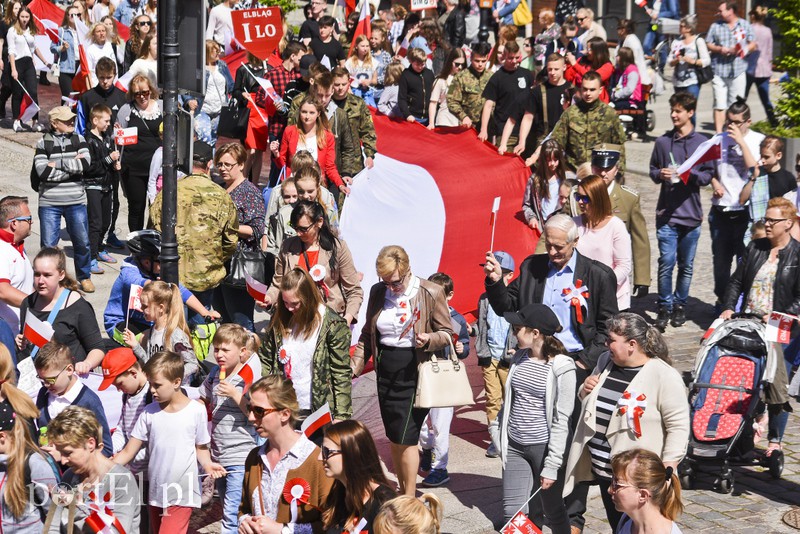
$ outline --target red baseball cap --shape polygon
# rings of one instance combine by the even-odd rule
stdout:
[[[115,378],[130,369],[133,364],[136,363],[137,359],[132,349],[125,347],[113,349],[106,354],[102,362],[102,371],[104,377],[99,387],[101,391],[107,389],[113,382]]]

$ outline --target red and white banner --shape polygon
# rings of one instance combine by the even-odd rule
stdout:
[[[138,127],[130,127],[126,128],[118,128],[114,130],[114,134],[115,142],[118,146],[122,146],[133,145],[138,144]]]
[[[30,310],[27,311],[23,331],[24,338],[37,347],[41,348],[52,339],[54,332],[52,325],[48,322],[39,320]]]
[[[239,44],[255,56],[262,60],[266,60],[271,53],[276,49],[283,35],[283,28],[279,6],[231,11],[231,15],[234,32],[234,37]]]
[[[143,290],[143,286],[135,284],[132,284],[129,291],[128,308],[128,313],[133,310],[143,312],[141,301],[141,294]]]
[[[309,438],[318,430],[325,426],[325,425],[333,422],[331,411],[328,403],[326,402],[325,404],[306,418],[301,425],[301,431]]]
[[[371,38],[371,25],[370,4],[369,0],[362,0],[361,8],[358,21],[353,36],[353,42],[355,42],[356,37],[360,35],[364,35],[368,38]]]
[[[44,32],[48,37],[54,44],[60,44],[59,31],[59,27],[58,23],[48,19],[42,19],[34,15],[34,19],[37,24],[36,25],[43,28]]]
[[[114,82],[116,87],[122,91],[126,93],[128,92],[131,81],[137,72],[133,70],[129,70],[129,71],[119,78]]]
[[[684,184],[687,184],[691,170],[697,166],[703,163],[720,159],[723,141],[727,133],[713,135],[712,138],[702,143],[686,161],[678,167],[677,171]]]
[[[90,30],[80,19],[76,18],[74,20],[76,28],[76,32],[78,44],[78,50],[80,61],[79,71],[75,75],[72,82],[72,89],[82,94],[93,87],[93,83],[92,74],[89,68],[88,56],[86,50],[91,44],[89,37]]]
[[[364,273],[362,285],[366,290],[379,281],[375,269],[375,260],[381,248],[387,245],[400,245],[409,253],[413,274],[425,278],[436,272],[445,272],[453,278],[458,289],[450,305],[465,315],[475,310],[480,296],[484,291],[484,273],[479,264],[484,263],[492,227],[486,224],[486,211],[495,197],[522,199],[530,171],[518,156],[499,156],[495,147],[478,140],[476,130],[464,128],[429,130],[419,124],[393,120],[383,115],[373,114],[378,142],[378,152],[372,169],[366,169],[356,176],[342,213],[340,232],[350,248],[357,271]],[[534,251],[536,240],[521,214],[521,203],[502,202],[496,216],[495,247],[510,253],[518,265]],[[358,340],[361,325],[365,324],[366,306],[362,306],[353,340]],[[493,176],[503,179],[486,179]]]
[[[407,34],[401,43],[400,47],[397,53],[398,56],[402,57],[406,57],[408,49],[409,49],[410,45],[410,40],[408,35]]]
[[[256,94],[251,92],[251,99],[247,100],[247,106],[250,112],[246,136],[244,143],[245,147],[249,149],[254,149],[264,151],[268,149],[267,140],[268,142],[268,120],[264,113],[254,102]]]
[[[784,344],[788,344],[791,340],[791,331],[793,324],[797,317],[779,312],[773,311],[770,315],[766,330],[766,341]]]
[[[266,285],[254,279],[249,273],[245,272],[246,289],[249,295],[259,302],[264,302],[268,288]]]
[[[517,513],[503,530],[501,534],[542,534],[541,530],[521,511]]]
[[[647,0],[634,0],[634,2],[637,6],[641,8],[645,8],[647,5]]]

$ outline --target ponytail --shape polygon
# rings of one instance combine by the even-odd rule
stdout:
[[[672,361],[669,355],[669,349],[661,333],[654,327],[648,324],[643,317],[637,314],[628,312],[621,312],[608,319],[606,324],[608,331],[622,337],[626,340],[635,340],[643,352],[650,358],[659,358],[672,366]]]
[[[658,329],[651,325],[647,329],[645,337],[645,341],[642,348],[644,353],[653,358],[659,358],[672,366],[672,361],[669,355],[669,350],[664,338]]]
[[[682,512],[684,507],[681,501],[681,491],[679,479],[672,466],[665,467],[659,456],[654,452],[644,449],[632,449],[615,455],[611,461],[613,476],[641,489],[647,489],[651,495],[650,499],[659,509],[660,513],[669,520],[675,521]]]
[[[681,499],[681,487],[679,477],[673,468],[670,466],[665,469],[665,476],[662,502],[658,504],[662,515],[674,522],[683,511],[683,505]]]
[[[149,282],[144,288],[142,293],[147,295],[150,301],[155,304],[164,306],[167,319],[164,334],[164,342],[165,350],[173,350],[172,339],[172,334],[177,330],[181,330],[190,340],[191,336],[185,317],[183,307],[183,302],[178,285],[158,280]]]
[[[373,522],[373,529],[375,534],[439,534],[443,512],[443,505],[437,496],[431,493],[425,493],[419,499],[406,495],[399,496],[384,503]]]

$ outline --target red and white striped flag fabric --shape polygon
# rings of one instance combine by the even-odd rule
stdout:
[[[40,108],[37,104],[23,87],[24,93],[20,108],[20,113],[19,120],[23,123],[27,122],[33,119],[40,110]]]
[[[245,140],[245,147],[265,151],[268,149],[267,140],[268,142],[268,126],[269,122],[263,111],[255,103],[256,93],[250,93],[251,98],[247,100],[247,106],[250,112],[247,130]]]
[[[249,273],[245,272],[246,289],[249,295],[259,302],[264,302],[266,295],[268,289],[266,285],[254,279]]]
[[[371,27],[370,4],[369,0],[362,0],[361,8],[358,21],[353,36],[353,43],[358,35],[364,35],[368,38],[371,38]]]
[[[120,77],[119,76],[115,82],[115,86],[127,94],[130,82],[136,73],[136,71],[130,70]]]
[[[75,75],[72,82],[72,89],[81,94],[92,88],[92,74],[89,69],[88,54],[87,56],[86,49],[91,43],[89,39],[89,28],[78,18],[74,19],[78,44],[78,50],[80,61],[80,66],[79,70]]]
[[[727,133],[715,134],[712,138],[702,143],[695,151],[677,170],[680,177],[684,184],[687,184],[692,169],[705,162],[717,160],[721,157],[723,141]]]
[[[45,33],[53,43],[58,44],[60,43],[59,34],[59,25],[55,22],[51,20],[47,19],[41,19],[34,14],[34,19],[43,29]]]
[[[243,393],[246,394],[256,378],[261,376],[261,366],[257,354],[253,354],[236,374],[242,378],[244,385]]]
[[[410,46],[410,40],[408,35],[406,35],[401,44],[399,49],[397,53],[398,56],[402,57],[406,57],[408,49]]]
[[[41,348],[52,339],[54,332],[52,325],[45,321],[40,320],[29,310],[26,315],[23,331],[24,338],[37,347]]]
[[[128,305],[128,311],[134,310],[136,311],[143,312],[141,305],[141,294],[144,288],[140,285],[132,284],[130,288],[129,294]]]
[[[317,431],[333,421],[333,420],[329,405],[327,402],[325,404],[306,418],[301,425],[301,431],[309,438]]]
[[[647,0],[634,0],[634,2],[637,6],[641,8],[645,8],[647,5]]]
[[[499,213],[501,197],[499,197],[499,196],[494,198],[491,215],[490,218],[490,225],[494,225],[495,223],[496,218],[498,211]]]

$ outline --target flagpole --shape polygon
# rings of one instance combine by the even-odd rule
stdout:
[[[46,34],[48,29],[40,18],[33,14],[33,18],[40,23],[45,30],[45,34]],[[58,43],[56,44],[61,44],[64,40],[57,34]]]
[[[542,490],[541,484],[538,489],[525,501],[522,505],[511,517],[508,522],[504,524],[502,528],[498,530],[501,533],[503,533],[505,529],[511,522],[523,509],[530,501],[534,497]]]
[[[14,80],[19,84],[22,88],[24,92],[31,100],[33,102],[38,105],[38,103],[34,101],[34,100],[29,93],[25,87],[24,84],[21,83],[19,79]]]

